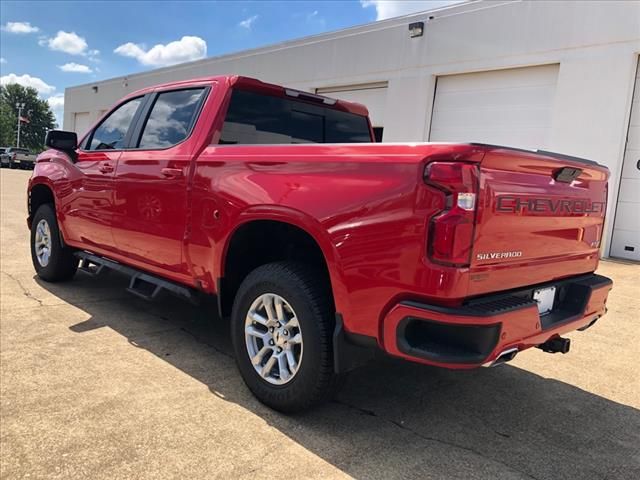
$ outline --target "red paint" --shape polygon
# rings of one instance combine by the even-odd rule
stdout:
[[[63,152],[50,149],[39,156],[29,188],[42,183],[53,189],[59,221],[66,242],[167,278],[214,293],[217,280],[222,276],[228,243],[239,225],[260,218],[290,223],[310,233],[322,250],[330,273],[335,302],[349,332],[375,337],[388,352],[396,355],[394,327],[407,310],[398,303],[407,299],[442,305],[458,305],[467,297],[542,283],[596,270],[605,209],[589,213],[533,211],[504,212],[496,209],[499,195],[517,195],[522,198],[577,199],[590,203],[606,201],[607,169],[506,148],[463,144],[378,144],[216,145],[232,86],[239,86],[283,96],[283,88],[240,77],[217,77],[158,86],[134,93],[128,98],[155,91],[202,85],[212,86],[192,133],[184,142],[164,150],[78,151],[78,161],[73,164]],[[470,228],[463,233],[471,240],[465,267],[458,267],[432,261],[429,254],[429,222],[448,208],[446,194],[424,181],[425,166],[431,162],[464,162],[478,177],[463,187],[477,193],[476,211],[466,215]],[[539,329],[537,312],[526,310],[499,320],[514,326],[499,344],[529,346],[545,341]],[[592,296],[588,317],[564,325],[561,330],[578,328],[604,309],[605,292]],[[553,181],[553,170],[563,165],[584,170],[572,185]],[[522,251],[521,257],[477,260],[478,253]],[[334,108],[365,115],[367,110],[361,105],[338,101]]]

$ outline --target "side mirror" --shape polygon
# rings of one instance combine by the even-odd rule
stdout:
[[[76,150],[78,146],[77,134],[73,132],[58,130],[51,130],[47,132],[45,140],[45,145],[52,148],[69,152],[72,152]]]

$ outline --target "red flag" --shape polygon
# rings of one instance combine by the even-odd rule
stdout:
[[[19,119],[20,122],[23,123],[28,123],[26,124],[30,123],[30,121],[27,117],[20,116]]]

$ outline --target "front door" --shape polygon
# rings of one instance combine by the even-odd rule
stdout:
[[[65,234],[68,241],[80,243],[90,249],[111,251],[115,250],[115,244],[111,229],[113,213],[114,187],[114,176],[119,158],[125,145],[128,132],[135,116],[142,103],[142,98],[135,98],[120,105],[91,132],[78,150],[73,172],[69,184],[69,196],[63,200],[62,212],[65,216]]]
[[[187,200],[188,177],[193,147],[188,140],[203,99],[205,88],[192,88],[155,93],[142,115],[131,141],[131,148],[124,151],[119,160],[116,172],[115,211],[113,222],[113,233],[118,250],[139,265],[157,273],[187,275],[188,271],[183,258],[183,244],[185,239],[188,209]]]

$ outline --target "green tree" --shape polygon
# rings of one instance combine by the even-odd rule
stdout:
[[[18,84],[0,85],[0,146],[16,146],[18,111],[15,103],[24,103],[25,106],[22,111],[22,116],[28,119],[29,123],[23,122],[21,126],[20,141],[20,146],[39,153],[44,147],[44,140],[47,130],[55,128],[55,117],[47,102],[39,98],[36,89],[29,87],[24,87]]]

